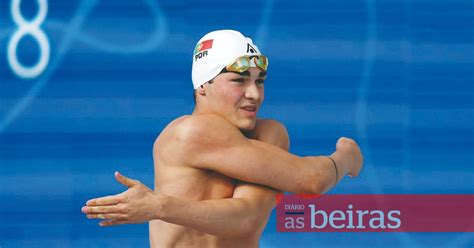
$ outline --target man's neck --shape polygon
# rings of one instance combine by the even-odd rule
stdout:
[[[254,130],[240,130],[241,132],[246,138],[251,139],[255,139],[256,137],[255,138],[255,134]]]

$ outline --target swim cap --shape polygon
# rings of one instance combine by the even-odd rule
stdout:
[[[192,70],[192,80],[194,88],[195,89],[216,77],[221,72],[223,68],[232,63],[240,56],[249,55],[262,55],[250,38],[246,37],[238,31],[232,30],[217,30],[204,35],[198,42],[194,50]]]

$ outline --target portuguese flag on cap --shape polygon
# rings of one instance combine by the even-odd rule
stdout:
[[[194,54],[196,54],[202,51],[212,48],[213,40],[214,39],[209,39],[211,40],[207,40],[203,41],[196,46],[194,52]]]

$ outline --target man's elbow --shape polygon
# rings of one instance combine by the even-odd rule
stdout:
[[[320,182],[317,178],[313,177],[309,177],[303,182],[302,182],[294,192],[294,193],[299,194],[321,194],[325,192],[326,192],[326,188],[324,184]]]
[[[321,180],[315,179],[313,181],[309,183],[310,185],[309,189],[308,187],[308,192],[305,193],[307,194],[323,194],[329,190],[329,188],[326,183],[322,182]]]

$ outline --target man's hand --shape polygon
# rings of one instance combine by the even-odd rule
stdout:
[[[160,210],[159,197],[149,188],[138,181],[126,177],[115,171],[115,179],[129,189],[124,192],[113,196],[108,196],[94,199],[87,201],[86,206],[81,209],[83,213],[87,214],[88,218],[106,219],[98,224],[101,226],[109,226],[122,224],[141,223],[151,220],[155,218],[155,213]]]
[[[331,157],[337,158],[338,164],[341,163],[341,166],[347,168],[349,176],[355,177],[359,175],[361,168],[362,170],[363,158],[359,147],[355,141],[348,138],[340,137],[336,144],[336,152],[331,155]]]

